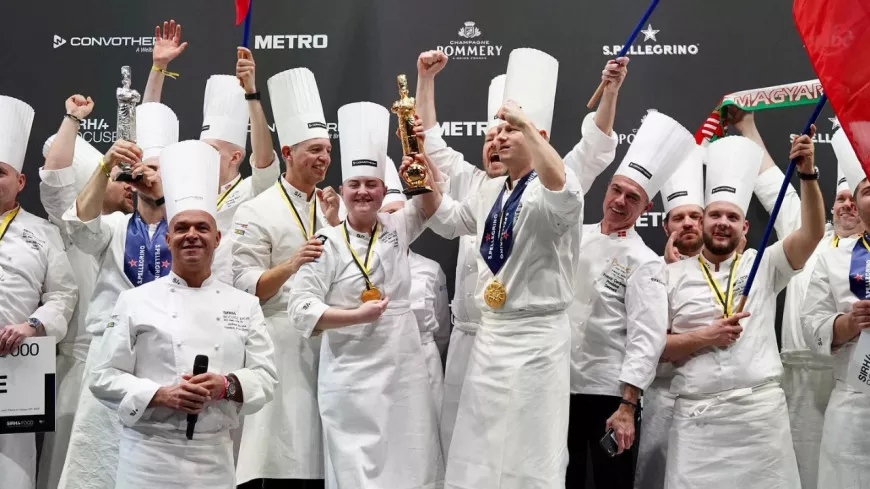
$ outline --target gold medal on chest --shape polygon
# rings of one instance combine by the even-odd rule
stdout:
[[[488,306],[494,309],[498,309],[502,307],[506,301],[507,293],[505,286],[497,280],[494,280],[486,286],[484,293],[484,300]]]
[[[380,290],[377,288],[372,286],[371,288],[368,288],[362,292],[360,298],[362,302],[377,301],[381,299],[382,297]]]

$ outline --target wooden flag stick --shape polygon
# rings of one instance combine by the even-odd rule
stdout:
[[[754,281],[759,266],[768,242],[786,192],[796,167],[796,161],[792,159],[788,167],[776,201],[769,218],[762,240],[757,249],[757,253],[743,290],[742,296],[738,304],[737,313],[742,312]],[[827,101],[827,95],[822,95],[804,129],[802,135],[809,134],[811,127],[816,121],[822,109]]]
[[[624,57],[637,37],[643,26],[648,20],[652,13],[658,5],[659,0],[652,0],[651,3],[621,49],[616,58]],[[608,82],[606,81],[602,81],[592,96],[587,104],[587,109],[593,109],[598,103]]]

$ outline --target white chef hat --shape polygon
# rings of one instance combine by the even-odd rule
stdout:
[[[646,115],[615,175],[622,175],[632,180],[642,187],[651,201],[664,183],[671,177],[679,166],[695,148],[696,144],[693,135],[675,120],[655,110],[649,110]]]
[[[706,148],[696,145],[669,179],[661,185],[661,191],[663,206],[666,214],[675,208],[684,205],[694,205],[704,208],[704,200],[703,158]]]
[[[75,142],[74,153],[71,167],[72,167],[75,173],[75,188],[77,192],[81,191],[90,179],[103,156],[99,151],[87,142],[81,136],[77,136]],[[43,156],[46,156],[57,135],[55,133],[45,141],[43,148]]]
[[[225,141],[246,148],[249,115],[248,104],[244,97],[245,93],[237,77],[229,75],[212,75],[207,82],[204,97],[202,131],[199,139],[215,139]]]
[[[749,139],[741,136],[729,136],[718,140],[710,144],[707,149],[706,185],[705,200],[708,206],[714,202],[722,201],[734,203],[746,214],[755,186],[764,152],[760,146]]]
[[[408,199],[403,192],[403,187],[395,164],[392,159],[387,156],[385,166],[385,178],[386,194],[384,199],[382,205],[386,205],[390,203],[399,201],[404,202]]]
[[[35,112],[31,106],[20,100],[11,97],[0,95],[0,161],[11,166],[18,172],[22,171],[33,120]]]
[[[502,125],[505,121],[502,119],[496,117],[497,114],[504,100],[504,91],[506,74],[501,74],[492,79],[489,87],[487,111],[487,130]]]
[[[867,177],[850,142],[844,130],[841,128],[835,132],[831,140],[832,146],[838,161],[838,182],[837,191],[842,190],[841,183],[841,175],[845,177],[845,188],[849,188],[853,192],[856,190],[859,183]]]
[[[385,180],[386,155],[388,142],[390,112],[381,105],[369,102],[358,102],[345,105],[338,109],[338,124],[341,129],[339,135],[341,158],[342,181],[357,177],[367,177]]]
[[[159,170],[165,199],[166,213],[168,223],[178,213],[187,210],[203,210],[216,218],[220,159],[220,153],[207,143],[196,140],[188,140],[169,145],[162,150],[159,156],[161,163]]]
[[[268,79],[267,85],[269,90],[273,114],[278,133],[280,146],[289,146],[314,138],[328,138],[329,135],[318,89],[313,73],[306,68],[294,68],[277,74]]]
[[[169,107],[160,103],[151,102],[139,105],[136,109],[136,142],[143,152],[142,161],[150,158],[159,156],[165,147],[178,142],[179,138],[179,124],[177,116]]]
[[[558,61],[547,53],[531,48],[519,48],[511,51],[509,58],[504,87],[503,101],[513,100],[520,106],[525,114],[538,130],[545,130],[550,137],[558,76]]]

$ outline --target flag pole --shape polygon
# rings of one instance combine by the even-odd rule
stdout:
[[[249,49],[250,33],[250,28],[252,13],[253,4],[253,0],[250,0],[246,16],[244,22],[244,32],[243,36],[242,46]]]
[[[643,26],[647,21],[659,3],[659,0],[652,0],[646,11],[637,24],[620,51],[617,55],[616,58],[624,57],[637,37]],[[602,81],[595,92],[587,103],[587,108],[592,109],[597,105],[607,84],[607,81]]]
[[[759,266],[768,242],[786,192],[796,167],[796,160],[792,158],[788,167],[776,201],[770,213],[770,217],[768,222],[761,242],[757,249],[757,253],[743,290],[743,292],[737,308],[738,313],[743,311],[748,296],[752,286]],[[817,103],[801,135],[808,135],[812,126],[816,121],[819,116],[822,109],[827,101],[827,96],[823,94]]]

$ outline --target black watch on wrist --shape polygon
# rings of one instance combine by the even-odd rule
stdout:
[[[248,100],[261,100],[261,92],[257,91],[253,93],[245,93],[245,99]]]
[[[154,205],[157,207],[164,205],[165,201],[165,197],[161,197],[155,200],[154,201]]]
[[[803,173],[799,171],[796,171],[796,172],[801,180],[818,180],[819,176],[819,172],[817,167],[814,167],[814,172],[812,173]]]

